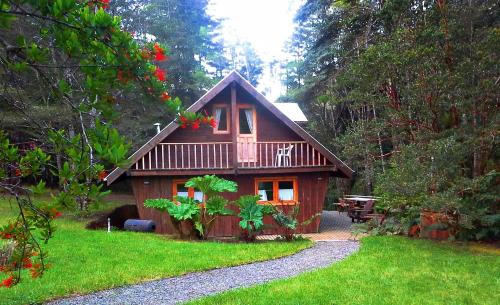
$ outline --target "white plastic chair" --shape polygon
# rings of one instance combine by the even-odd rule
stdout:
[[[291,164],[291,152],[294,146],[295,145],[290,145],[290,146],[283,148],[279,148],[277,149],[277,153],[275,159],[275,166],[277,167],[281,167],[283,162],[283,166],[290,166]]]

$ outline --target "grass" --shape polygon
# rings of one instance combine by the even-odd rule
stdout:
[[[107,288],[178,275],[191,272],[235,265],[274,258],[294,253],[311,245],[311,241],[283,242],[264,242],[256,244],[208,242],[187,242],[171,240],[159,235],[119,231],[109,234],[104,231],[93,231],[84,229],[85,222],[75,220],[70,214],[56,221],[57,231],[46,247],[49,253],[49,262],[53,265],[42,278],[33,280],[27,274],[19,285],[9,289],[0,288],[0,304],[21,304],[36,303],[63,296],[86,293]],[[0,199],[0,225],[6,224],[8,218],[16,215],[7,200]]]
[[[464,304],[497,305],[500,299],[500,256],[494,251],[487,250],[483,247],[470,247],[447,243],[441,243],[423,240],[414,240],[397,237],[367,237],[362,240],[361,250],[341,262],[319,271],[309,272],[290,279],[276,281],[250,288],[236,290],[195,301],[189,304],[314,304],[361,304],[365,305],[386,304],[436,304]]]

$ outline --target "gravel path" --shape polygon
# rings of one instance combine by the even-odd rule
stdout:
[[[130,286],[121,287],[86,295],[57,300],[48,304],[54,305],[79,304],[94,304],[99,305],[118,304],[122,305],[143,304],[174,304],[222,292],[227,290],[255,285],[278,279],[290,277],[303,272],[326,266],[342,259],[357,250],[359,246],[357,242],[347,241],[329,241],[327,242],[318,242],[312,247],[289,256],[273,260],[188,274],[180,276],[147,282]]]

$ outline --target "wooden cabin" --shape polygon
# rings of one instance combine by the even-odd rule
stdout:
[[[299,220],[305,220],[322,211],[330,177],[351,178],[353,171],[291,119],[301,120],[302,116],[297,113],[288,115],[271,103],[237,72],[233,71],[191,106],[190,111],[208,113],[217,119],[217,128],[203,124],[196,132],[188,128],[182,129],[177,123],[172,122],[160,131],[130,157],[130,168],[116,168],[105,179],[109,185],[124,174],[130,179],[140,218],[155,220],[157,233],[172,234],[176,232],[169,218],[163,213],[144,207],[144,200],[150,198],[171,198],[176,195],[190,196],[201,199],[202,194],[183,186],[190,177],[208,174],[214,174],[238,183],[239,192],[225,194],[227,199],[234,200],[245,194],[259,194],[263,201],[282,206],[285,210],[300,201]],[[240,234],[237,216],[225,216],[219,218],[210,235],[215,236],[236,236]],[[320,220],[318,216],[310,224],[299,229],[299,233],[309,233],[318,232]],[[280,233],[274,229],[265,231],[269,234]],[[273,220],[269,217],[266,222],[270,224]]]

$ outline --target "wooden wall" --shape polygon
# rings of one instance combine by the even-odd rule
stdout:
[[[262,106],[250,95],[237,85],[237,104],[251,104],[256,106],[257,120],[257,141],[303,141],[298,135],[273,114]],[[194,132],[190,128],[182,129],[178,129],[165,139],[162,143],[187,143],[210,142],[232,142],[231,134],[233,130],[228,134],[214,134],[212,128],[206,124],[202,124],[198,130]],[[205,112],[212,116],[212,107],[214,103],[219,104],[226,104],[230,105],[230,87],[227,87],[198,112],[203,113]]]
[[[172,198],[172,177],[131,177],[133,190],[136,202],[141,219],[153,219],[157,225],[157,233],[168,234],[175,234],[176,232],[174,227],[166,213],[161,213],[153,209],[145,208],[143,204],[144,200],[150,198]],[[295,175],[298,179],[298,186],[299,200],[301,204],[301,209],[299,215],[299,221],[304,221],[317,213],[321,213],[327,189],[328,181],[329,176],[327,172],[313,172],[311,173],[302,173]],[[254,178],[259,177],[266,177],[266,175],[234,175],[232,176],[222,176],[226,179],[232,180],[238,183],[239,189],[238,193],[227,193],[223,195],[230,200],[236,200],[240,195],[249,194],[254,194]],[[225,216],[218,219],[211,233],[212,236],[238,236],[240,233],[238,222],[238,218],[234,216]],[[299,229],[297,233],[311,233],[318,232],[320,220],[318,216],[312,223]],[[279,229],[265,230],[265,234],[279,234]],[[266,217],[265,223],[270,224],[274,223],[271,217]],[[285,210],[291,208],[291,206],[284,206]],[[271,175],[275,177],[280,175]],[[286,176],[293,176],[288,174]]]

